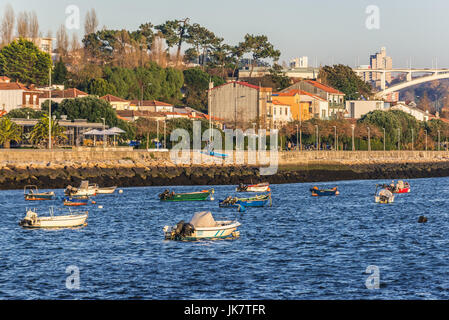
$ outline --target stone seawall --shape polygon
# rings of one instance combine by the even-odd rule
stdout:
[[[168,152],[154,152],[117,149],[89,149],[85,150],[0,150],[0,189],[19,189],[31,183],[41,188],[64,188],[68,185],[78,185],[82,179],[104,186],[116,185],[121,187],[138,186],[201,185],[252,183],[267,181],[271,183],[285,183],[363,179],[386,179],[436,177],[449,176],[449,153],[444,151],[440,152],[405,151],[377,152],[338,152],[332,151],[310,152],[283,152],[278,155],[278,169],[274,174],[265,176],[260,175],[260,166],[256,164],[235,165],[231,164],[208,164],[176,165],[170,159]]]

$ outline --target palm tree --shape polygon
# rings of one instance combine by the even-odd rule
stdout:
[[[21,128],[8,117],[5,116],[0,119],[0,144],[5,148],[9,149],[10,147],[10,141],[14,141],[18,142],[21,141],[21,135],[22,133]]]
[[[49,120],[48,116],[44,115],[34,127],[31,133],[30,139],[33,144],[39,144],[45,141],[48,145]],[[52,120],[51,124],[51,128],[52,144],[59,139],[67,139],[67,137],[64,133],[65,129],[59,125],[57,121]]]

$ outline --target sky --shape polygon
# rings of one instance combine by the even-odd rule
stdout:
[[[16,13],[23,11],[35,11],[38,17],[41,31],[45,36],[50,29],[54,35],[61,24],[65,24],[67,18],[66,9],[68,5],[77,5],[80,13],[80,28],[68,32],[78,32],[80,39],[84,32],[84,20],[86,12],[92,8],[96,10],[100,25],[112,29],[122,29],[135,30],[143,23],[150,22],[156,25],[168,20],[190,18],[190,23],[199,23],[224,39],[226,43],[234,45],[241,41],[246,33],[267,35],[269,40],[282,54],[280,60],[287,62],[294,57],[309,56],[309,64],[325,65],[341,63],[353,67],[357,64],[369,64],[369,55],[379,51],[381,47],[386,47],[388,55],[392,57],[394,67],[405,67],[412,63],[412,67],[435,67],[435,60],[438,67],[449,67],[449,44],[447,33],[449,26],[449,1],[445,0],[279,0],[228,0],[224,1],[200,0],[61,0],[0,0],[0,17],[2,17],[5,6],[10,3]],[[377,6],[378,16],[372,11],[367,12],[368,6]],[[367,19],[371,26],[378,24],[378,28],[367,28]]]

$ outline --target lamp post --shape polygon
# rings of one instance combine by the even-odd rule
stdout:
[[[157,149],[159,149],[159,118],[157,121]]]
[[[414,149],[414,130],[412,127],[411,131],[412,135],[412,152]]]
[[[49,72],[49,129],[48,133],[49,135],[49,143],[48,148],[51,149],[52,147],[51,130],[52,125],[51,124],[52,117],[51,116],[51,85],[52,87],[51,80],[51,71],[52,69],[50,65]]]
[[[368,131],[368,151],[371,151],[370,138],[370,127],[367,127]]]
[[[105,130],[105,118],[101,118],[103,121],[103,148],[107,147],[106,146],[105,139],[105,132],[104,134]]]
[[[243,98],[246,96],[238,96],[240,97],[235,97],[235,103],[234,118],[234,125],[235,125],[234,129],[237,129],[237,100],[241,98]]]
[[[355,125],[353,124],[351,125],[352,131],[352,151],[355,151],[354,134]]]
[[[398,128],[398,151],[400,151],[400,128]]]
[[[166,149],[166,120],[164,117],[164,149]]]
[[[319,130],[318,125],[315,125],[316,129],[316,150],[320,150],[319,145]]]
[[[296,125],[297,130],[296,141],[296,146],[298,151],[299,149],[299,143],[298,140],[299,142],[299,137],[298,133],[299,131],[299,127],[300,126]]]
[[[438,130],[438,151],[440,151],[440,130]]]
[[[386,150],[386,132],[384,127],[383,129],[384,136],[383,141],[383,147],[385,153]]]
[[[336,152],[337,150],[337,139],[336,126],[332,126],[334,127],[334,146]]]
[[[427,130],[425,130],[425,151],[427,151]]]

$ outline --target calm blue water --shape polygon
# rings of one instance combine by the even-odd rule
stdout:
[[[316,185],[339,186],[341,195],[335,198],[315,198],[310,196],[309,189],[313,184],[272,185],[273,208],[249,209],[241,215],[232,209],[218,209],[218,200],[233,193],[235,186],[216,186],[215,201],[200,202],[160,203],[156,197],[165,187],[125,188],[123,194],[97,197],[97,205],[89,205],[88,227],[76,230],[25,230],[18,226],[27,206],[39,207],[42,213],[47,209],[49,202],[25,203],[22,190],[0,192],[0,299],[393,299],[449,299],[449,219],[447,209],[449,202],[449,178],[411,180],[412,194],[398,195],[394,204],[386,205],[374,204],[373,197],[376,181],[349,181]],[[237,217],[242,224],[240,239],[202,242],[176,242],[163,240],[162,226],[190,219],[193,213],[201,210],[212,210],[216,219]],[[368,290],[364,283],[369,275],[364,272],[369,265],[377,265],[380,271],[380,289]],[[80,290],[66,289],[67,266],[77,266],[80,271]],[[202,189],[206,187],[176,187],[177,191],[184,192]],[[425,224],[417,224],[418,215],[426,215],[430,221]],[[60,200],[54,204],[62,207]]]

